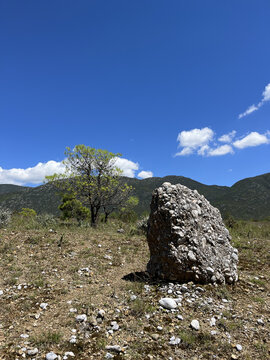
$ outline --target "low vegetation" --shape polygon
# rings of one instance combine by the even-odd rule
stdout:
[[[31,358],[27,353],[28,349],[38,349],[35,359],[44,359],[46,353],[51,351],[63,357],[66,352],[73,352],[76,359],[104,359],[108,351],[116,359],[175,359],[266,359],[270,357],[269,289],[270,271],[270,222],[253,222],[235,221],[230,228],[233,245],[239,249],[239,282],[233,286],[215,286],[186,283],[186,293],[182,293],[182,304],[176,312],[167,311],[159,307],[159,298],[168,296],[169,284],[150,281],[145,271],[149,255],[145,235],[146,219],[137,224],[112,218],[108,223],[100,222],[99,228],[92,228],[83,222],[79,227],[77,221],[56,219],[51,217],[35,215],[29,209],[12,217],[10,222],[0,228],[0,294],[0,357],[4,360],[19,359],[22,355]],[[189,323],[196,318],[200,323],[200,331],[191,330]],[[87,323],[76,322],[76,316],[82,314],[87,316]],[[120,352],[116,353],[105,348],[114,345],[120,345]],[[171,345],[169,340],[174,336],[181,340],[179,344]],[[215,316],[215,325],[210,327],[210,319]],[[97,316],[100,310],[104,310],[104,318]],[[120,329],[112,330],[114,321]],[[237,345],[241,345],[242,350],[237,350]]]

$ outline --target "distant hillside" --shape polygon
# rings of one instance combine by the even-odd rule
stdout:
[[[133,195],[138,196],[139,200],[139,204],[136,210],[138,214],[149,211],[152,191],[166,181],[176,184],[179,183],[197,191],[202,194],[209,200],[211,204],[219,208],[222,214],[231,213],[235,218],[242,219],[263,219],[270,216],[270,173],[242,180],[236,183],[231,187],[212,185],[205,185],[188,178],[181,176],[167,176],[162,178],[156,177],[141,180],[134,178],[123,178],[124,181],[133,186],[134,190]],[[0,185],[0,206],[11,209],[12,211],[19,210],[23,207],[27,207],[35,209],[39,213],[46,213],[59,214],[58,207],[60,199],[56,191],[51,185],[46,184],[35,188],[29,187],[23,187],[12,185]]]

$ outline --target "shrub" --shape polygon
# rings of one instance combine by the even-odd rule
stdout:
[[[148,222],[149,218],[148,216],[144,216],[144,217],[140,219],[137,223],[137,228],[142,231],[142,232],[146,234],[147,232],[148,226]]]
[[[4,227],[4,226],[8,225],[11,220],[11,211],[7,209],[0,208],[0,227]]]

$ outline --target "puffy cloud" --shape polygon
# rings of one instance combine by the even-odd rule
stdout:
[[[230,133],[222,135],[222,136],[218,138],[218,141],[228,143],[230,143],[236,134],[236,131],[234,130],[230,132]]]
[[[179,141],[179,146],[184,147],[193,148],[197,148],[204,145],[208,143],[212,140],[214,134],[213,130],[207,127],[206,127],[202,129],[199,129],[196,128],[189,131],[183,131],[178,134],[177,141]]]
[[[232,155],[233,151],[233,150],[231,146],[227,144],[218,147],[214,149],[210,149],[207,153],[208,156],[220,156],[225,155],[231,153]]]
[[[135,177],[135,170],[136,172],[139,168],[139,164],[127,159],[123,158],[117,158],[116,163],[115,161],[115,166],[119,168],[123,171],[122,175],[127,177],[131,177],[131,178]]]
[[[200,129],[196,128],[188,131],[183,131],[178,134],[177,140],[179,143],[179,147],[183,147],[183,148],[180,152],[176,153],[176,156],[184,156],[192,154],[194,151],[206,145],[213,139],[214,135],[214,134],[213,130],[207,127]]]
[[[266,85],[264,90],[262,94],[262,100],[256,105],[252,104],[254,105],[249,106],[247,110],[244,112],[240,114],[239,114],[238,118],[240,119],[256,111],[262,106],[263,106],[265,102],[270,101],[270,83]]]
[[[269,135],[268,132],[265,134],[260,134],[257,132],[252,132],[243,138],[234,142],[233,144],[236,148],[241,149],[243,149],[247,147],[251,147],[258,146],[264,144],[266,144],[270,142],[270,140],[268,136]]]
[[[257,146],[270,143],[270,131],[268,131],[264,134],[260,134],[257,132],[252,132],[244,137],[232,142],[236,134],[235,130],[221,136],[218,139],[219,142],[228,143],[223,145],[218,146],[216,140],[214,136],[214,131],[208,128],[200,129],[195,129],[188,131],[183,131],[178,134],[178,138],[179,144],[183,147],[181,151],[177,152],[175,156],[185,156],[189,155],[194,154],[207,157],[214,156],[221,156],[234,153],[233,147],[238,149],[242,149],[253,146]]]
[[[153,177],[153,172],[149,171],[141,171],[138,175],[139,178],[144,179]]]
[[[263,100],[262,100],[263,102],[270,101],[270,82],[268,85],[267,84],[263,93]]]
[[[45,163],[39,163],[35,166],[24,169],[18,168],[6,169],[0,168],[0,184],[13,184],[17,185],[34,184],[38,184],[42,183],[45,178],[45,176],[54,174],[55,173],[64,173],[65,168],[62,162],[57,162],[52,160]]]
[[[35,185],[40,184],[45,180],[45,176],[52,175],[55,173],[65,173],[65,167],[62,162],[57,162],[52,160],[45,163],[39,163],[35,166],[24,169],[20,168],[4,169],[0,167],[0,184],[5,184],[26,185],[30,184]],[[123,175],[129,177],[135,177],[135,172],[138,170],[139,166],[138,164],[124,158],[117,158],[115,165],[123,171]]]
[[[210,148],[208,145],[205,145],[203,146],[197,151],[198,155],[204,156],[209,152]]]

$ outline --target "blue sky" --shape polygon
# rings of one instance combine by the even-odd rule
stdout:
[[[207,184],[231,185],[240,179],[269,172],[270,144],[270,84],[270,48],[269,44],[270,24],[270,2],[249,0],[190,0],[82,1],[27,1],[0,0],[0,183],[9,183],[35,185],[41,182],[44,175],[61,170],[65,147],[80,144],[122,153],[124,158],[118,162],[126,175],[144,178],[150,176],[182,175]]]

